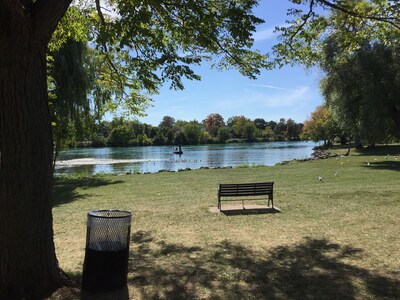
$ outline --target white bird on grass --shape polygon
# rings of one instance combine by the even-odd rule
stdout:
[[[323,177],[321,176],[318,177],[319,181],[323,182],[321,181],[323,181]]]

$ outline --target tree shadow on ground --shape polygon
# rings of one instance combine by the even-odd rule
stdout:
[[[352,265],[349,260],[363,260],[364,251],[349,246],[336,244],[324,239],[306,239],[301,243],[290,246],[283,246],[263,251],[250,248],[227,241],[211,245],[205,248],[177,245],[155,240],[149,232],[140,231],[132,235],[133,249],[130,254],[130,263],[129,284],[137,294],[130,297],[148,299],[194,299],[198,298],[217,299],[353,299],[357,298],[370,299],[400,299],[400,282],[397,278],[399,274],[379,274],[373,271]]]
[[[269,207],[261,208],[262,207],[252,208],[245,208],[237,207],[239,208],[222,209],[219,211],[223,214],[227,216],[231,216],[248,215],[267,214],[271,214],[280,213],[280,210]]]
[[[354,151],[360,155],[367,155],[386,156],[399,156],[400,154],[400,146],[398,145],[377,145],[379,146],[371,147],[367,147],[362,149],[358,149]]]
[[[120,180],[111,180],[103,178],[93,177],[85,177],[83,178],[55,178],[53,188],[53,207],[72,202],[86,197],[86,195],[82,193],[79,193],[75,190],[78,188],[84,189],[122,183],[124,182]]]
[[[362,166],[367,167],[372,169],[385,170],[396,171],[400,171],[400,161],[393,161],[390,160],[386,161],[381,161],[367,162]]]

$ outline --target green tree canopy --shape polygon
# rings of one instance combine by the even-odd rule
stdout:
[[[323,140],[325,146],[332,144],[334,138],[339,135],[339,130],[336,122],[333,117],[332,112],[327,105],[317,107],[315,111],[311,113],[311,116],[304,122],[304,126],[302,136],[305,139],[310,139],[316,142]]]
[[[243,116],[237,116],[233,117],[233,122],[232,126],[234,134],[238,137],[242,137],[245,138],[250,139],[255,136],[254,135],[256,127],[255,126],[249,119]]]
[[[267,124],[263,118],[258,118],[254,119],[253,123],[255,124],[256,128],[260,130],[264,130],[266,128]]]
[[[230,132],[228,127],[224,126],[218,129],[217,137],[219,142],[224,143],[228,140],[230,136]]]
[[[201,126],[198,121],[191,121],[184,125],[183,129],[184,135],[185,133],[186,139],[188,144],[195,145],[199,143],[200,142],[201,130]]]
[[[280,35],[280,42],[274,46],[275,64],[279,66],[296,63],[309,67],[314,65],[318,65],[321,60],[326,38],[333,32],[337,33],[342,36],[341,48],[344,55],[360,48],[365,39],[382,41],[385,45],[398,45],[400,34],[400,3],[396,1],[382,0],[377,1],[373,0],[290,0],[294,5],[288,12],[287,25],[276,28]]]
[[[162,120],[159,125],[160,128],[165,128],[172,129],[175,124],[175,119],[173,117],[169,116],[164,116]]]
[[[261,68],[269,67],[266,56],[256,51],[250,50],[253,44],[252,33],[257,25],[264,21],[252,14],[252,8],[258,4],[256,0],[224,1],[193,1],[181,0],[175,2],[133,1],[113,1],[107,4],[99,1],[87,2],[79,1],[69,8],[64,18],[60,23],[52,41],[53,49],[61,46],[66,40],[65,33],[71,31],[75,39],[90,41],[100,55],[102,63],[102,72],[97,75],[98,81],[112,92],[113,103],[135,113],[141,112],[148,104],[149,96],[157,92],[161,84],[168,83],[172,89],[183,89],[183,78],[191,80],[200,80],[199,76],[191,69],[191,65],[199,65],[202,61],[212,59],[217,70],[235,67],[244,75],[254,79],[259,73]],[[75,17],[74,24],[71,29],[71,21]]]

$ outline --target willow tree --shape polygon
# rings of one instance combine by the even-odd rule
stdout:
[[[335,59],[335,53],[337,49],[332,41],[326,45],[326,57],[322,65],[326,73],[321,85],[321,90],[327,103],[333,110],[341,128],[352,136],[356,146],[361,147],[365,144],[370,145],[380,142],[387,142],[398,139],[400,135],[400,60],[398,49],[386,46],[376,41],[372,43],[367,41],[363,47],[339,60]]]
[[[67,143],[71,144],[75,142],[75,138],[83,135],[83,128],[90,127],[90,98],[88,98],[91,74],[89,72],[89,68],[85,67],[85,60],[87,45],[83,42],[79,42],[69,39],[65,45],[60,49],[52,54],[52,62],[48,77],[49,87],[49,96],[51,116],[53,127],[53,136],[55,147],[54,162],[57,158],[59,149]]]
[[[53,143],[48,100],[46,61],[47,47],[57,26],[71,4],[71,0],[2,0],[0,4],[0,220],[0,299],[37,298],[44,297],[67,280],[57,262],[53,239],[52,216],[52,161]],[[75,3],[82,18],[89,21],[91,42],[102,55],[102,61],[108,71],[99,73],[97,78],[112,87],[115,92],[109,105],[120,105],[132,111],[139,110],[147,100],[149,94],[157,92],[159,86],[168,81],[172,88],[183,88],[182,78],[200,79],[189,66],[200,63],[205,59],[213,59],[217,68],[236,67],[243,75],[253,78],[259,73],[259,69],[267,66],[266,57],[250,49],[253,42],[251,34],[262,20],[252,14],[253,7],[257,4],[257,0],[205,0],[201,1],[183,0],[172,1],[120,0],[111,0],[103,3],[99,0]],[[60,36],[68,36],[68,32],[60,30]],[[105,11],[113,11],[109,16]],[[74,23],[69,28],[79,25]]]
[[[371,144],[377,141],[387,140],[398,135],[399,106],[396,87],[398,64],[398,46],[400,39],[400,1],[376,0],[291,0],[297,5],[288,12],[289,18],[286,26],[277,29],[280,33],[281,42],[274,46],[276,64],[280,66],[287,63],[298,64],[308,67],[316,66],[322,69],[327,75],[321,83],[323,94],[342,130],[353,137],[355,145],[360,147],[362,140]]]

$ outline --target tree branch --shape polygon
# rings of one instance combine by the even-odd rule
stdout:
[[[314,1],[315,0],[311,0],[309,7],[309,11],[305,17],[303,18],[303,22],[297,28],[295,32],[290,36],[288,46],[289,44],[290,49],[293,50],[292,45],[293,40],[296,36],[303,28],[314,13],[313,11]]]
[[[351,10],[349,10],[339,5],[330,2],[326,0],[315,0],[318,2],[326,6],[357,18],[364,19],[373,20],[381,22],[387,23],[398,29],[400,29],[400,24],[398,24],[394,21],[400,22],[397,18],[381,17],[374,15],[363,15]]]
[[[105,24],[105,19],[103,14],[101,10],[100,1],[101,0],[95,0],[96,8],[98,14],[100,19],[101,25],[104,26]]]
[[[111,58],[110,59],[108,47],[106,42],[103,42],[102,45],[104,48],[104,56],[111,69],[112,69],[119,79],[119,76],[122,76],[115,65]],[[96,9],[99,17],[100,19],[100,26],[104,27],[106,24],[106,22],[103,13],[101,9],[100,0],[95,0]]]

